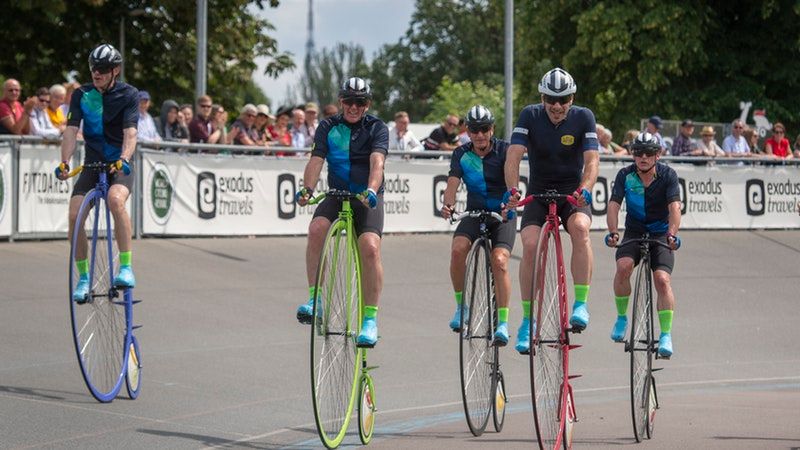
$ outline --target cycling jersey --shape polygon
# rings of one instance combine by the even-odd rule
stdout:
[[[590,109],[578,106],[571,106],[565,119],[559,124],[553,124],[547,115],[543,104],[527,105],[521,112],[511,138],[511,144],[518,144],[527,147],[529,157],[531,192],[536,193],[555,188],[559,193],[571,193],[579,186],[582,176],[584,160],[583,155],[584,151],[598,151],[595,117]]]
[[[624,198],[627,202],[627,213],[625,223],[625,230],[640,233],[665,234],[668,230],[669,204],[675,201],[680,201],[680,191],[678,178],[676,172],[666,164],[656,163],[656,173],[655,177],[649,186],[645,187],[637,172],[635,163],[625,167],[618,172],[612,190],[611,201],[621,204]]]
[[[328,164],[328,183],[331,188],[359,193],[367,189],[370,169],[370,156],[374,151],[386,155],[388,151],[388,129],[384,122],[372,115],[365,115],[357,124],[348,124],[341,113],[321,121],[315,133],[315,141],[311,156],[317,156],[326,160]],[[378,192],[383,193],[383,182]]]
[[[483,159],[473,151],[473,142],[468,143],[457,148],[453,153],[451,160],[449,176],[456,177],[462,179],[467,187],[467,210],[488,210],[500,213],[502,197],[506,190],[506,186],[504,174],[504,167],[509,144],[505,141],[492,137],[491,144],[491,150]]]
[[[119,160],[122,152],[123,130],[127,128],[137,128],[139,115],[138,108],[138,90],[132,86],[118,81],[104,94],[100,93],[91,83],[84,84],[72,94],[66,125],[79,127],[83,119],[83,132],[86,152],[85,163],[106,161],[111,162]]]

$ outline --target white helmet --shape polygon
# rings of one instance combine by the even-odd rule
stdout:
[[[554,68],[546,73],[541,80],[538,90],[540,94],[558,97],[570,95],[575,93],[577,89],[576,85],[571,75],[561,68]]]

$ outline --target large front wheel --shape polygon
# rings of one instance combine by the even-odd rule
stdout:
[[[480,436],[486,428],[494,401],[493,373],[495,349],[492,343],[494,328],[491,306],[492,284],[488,250],[483,239],[479,239],[474,242],[467,259],[463,298],[463,304],[468,308],[462,308],[461,328],[459,341],[461,386],[462,398],[468,427],[473,435]]]
[[[126,307],[122,292],[113,287],[113,278],[117,263],[117,252],[113,243],[113,229],[111,215],[105,200],[99,191],[91,190],[85,197],[73,228],[69,266],[69,299],[73,337],[77,356],[84,380],[92,395],[101,402],[111,402],[120,390],[125,372],[125,363],[130,330],[126,317]],[[88,291],[85,296],[76,294],[76,288],[81,282],[88,283]]]
[[[637,270],[632,310],[631,334],[629,338],[628,347],[630,351],[630,377],[631,407],[634,435],[637,442],[650,437],[652,420],[651,416],[656,412],[650,407],[655,395],[652,373],[652,358],[655,345],[653,338],[652,305],[650,282],[650,271],[646,262],[641,262]]]
[[[541,449],[555,449],[561,445],[565,427],[567,382],[565,367],[566,348],[564,324],[565,320],[561,298],[562,294],[563,268],[559,263],[561,257],[555,229],[546,225],[542,230],[535,260],[533,307],[536,319],[531,335],[530,367],[533,408],[538,441]]]
[[[361,287],[358,255],[354,237],[350,236],[345,221],[336,220],[331,226],[325,241],[317,273],[311,329],[311,377],[313,404],[317,429],[322,442],[327,448],[335,448],[341,443],[345,435],[353,410],[358,384],[357,376],[360,351],[356,346],[356,337],[359,331]]]

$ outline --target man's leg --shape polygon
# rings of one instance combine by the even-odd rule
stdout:
[[[89,273],[88,248],[87,238],[84,227],[85,217],[76,225],[81,204],[84,198],[83,194],[71,197],[69,207],[69,213],[68,238],[72,240],[74,227],[77,226],[79,230],[75,247],[75,260],[79,278],[77,283],[73,290],[73,300],[81,303],[85,301],[90,289],[88,271]]]
[[[472,244],[468,237],[461,235],[457,235],[453,238],[451,250],[450,275],[457,307],[453,317],[449,325],[452,330],[459,333],[461,329],[461,307],[462,307],[466,260]]]
[[[612,340],[618,342],[623,340],[627,326],[627,311],[631,290],[630,277],[633,271],[634,265],[634,260],[629,257],[622,257],[616,260],[616,271],[613,284],[614,288],[615,301],[617,312],[617,318],[613,327],[611,335]]]
[[[591,223],[591,218],[582,212],[577,212],[568,217],[567,228],[572,244],[571,271],[573,279],[575,295],[575,302],[573,306],[573,313],[569,322],[576,331],[580,331],[588,327],[589,315],[586,305],[591,277],[593,257],[589,236],[589,231]]]
[[[373,347],[378,340],[376,319],[380,294],[383,286],[383,271],[381,259],[381,237],[376,233],[367,231],[361,234],[358,239],[361,262],[363,295],[364,299],[364,318],[360,334],[357,339],[357,345],[367,347]]]
[[[653,279],[656,291],[658,296],[657,305],[661,334],[659,340],[659,355],[669,357],[673,352],[672,348],[671,331],[675,301],[673,292],[671,288],[671,276],[669,272],[662,270],[655,270]]]
[[[494,276],[498,315],[498,325],[495,334],[495,341],[502,346],[506,345],[508,341],[508,332],[507,327],[510,295],[511,291],[511,282],[508,270],[508,260],[510,256],[510,251],[504,247],[496,247],[492,250],[491,259],[491,268]]]
[[[309,288],[309,298],[308,302],[303,304],[298,307],[296,317],[302,323],[311,323],[311,318],[313,313],[314,299],[317,295],[314,291],[316,284],[316,278],[320,257],[327,233],[332,223],[329,219],[323,216],[318,216],[313,218],[309,225],[306,252],[306,263],[307,281]]]
[[[115,286],[131,288],[135,286],[135,278],[131,269],[132,247],[132,229],[130,217],[125,207],[125,204],[130,193],[128,188],[121,183],[110,186],[108,194],[108,206],[114,219],[114,232],[119,252],[120,264],[120,270],[114,281]]]
[[[516,350],[521,353],[525,354],[529,352],[530,327],[531,316],[533,309],[532,301],[533,293],[532,286],[533,282],[534,260],[538,244],[541,227],[537,225],[530,225],[523,227],[520,233],[523,249],[523,254],[520,266],[519,276],[520,280],[520,288],[523,318],[517,334],[517,339]]]

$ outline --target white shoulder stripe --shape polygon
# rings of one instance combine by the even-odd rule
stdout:
[[[512,134],[515,133],[520,133],[526,135],[528,135],[529,131],[527,128],[519,127],[515,127],[513,130]]]
[[[588,132],[586,133],[585,134],[585,138],[592,138],[597,139],[597,133],[595,132]]]

